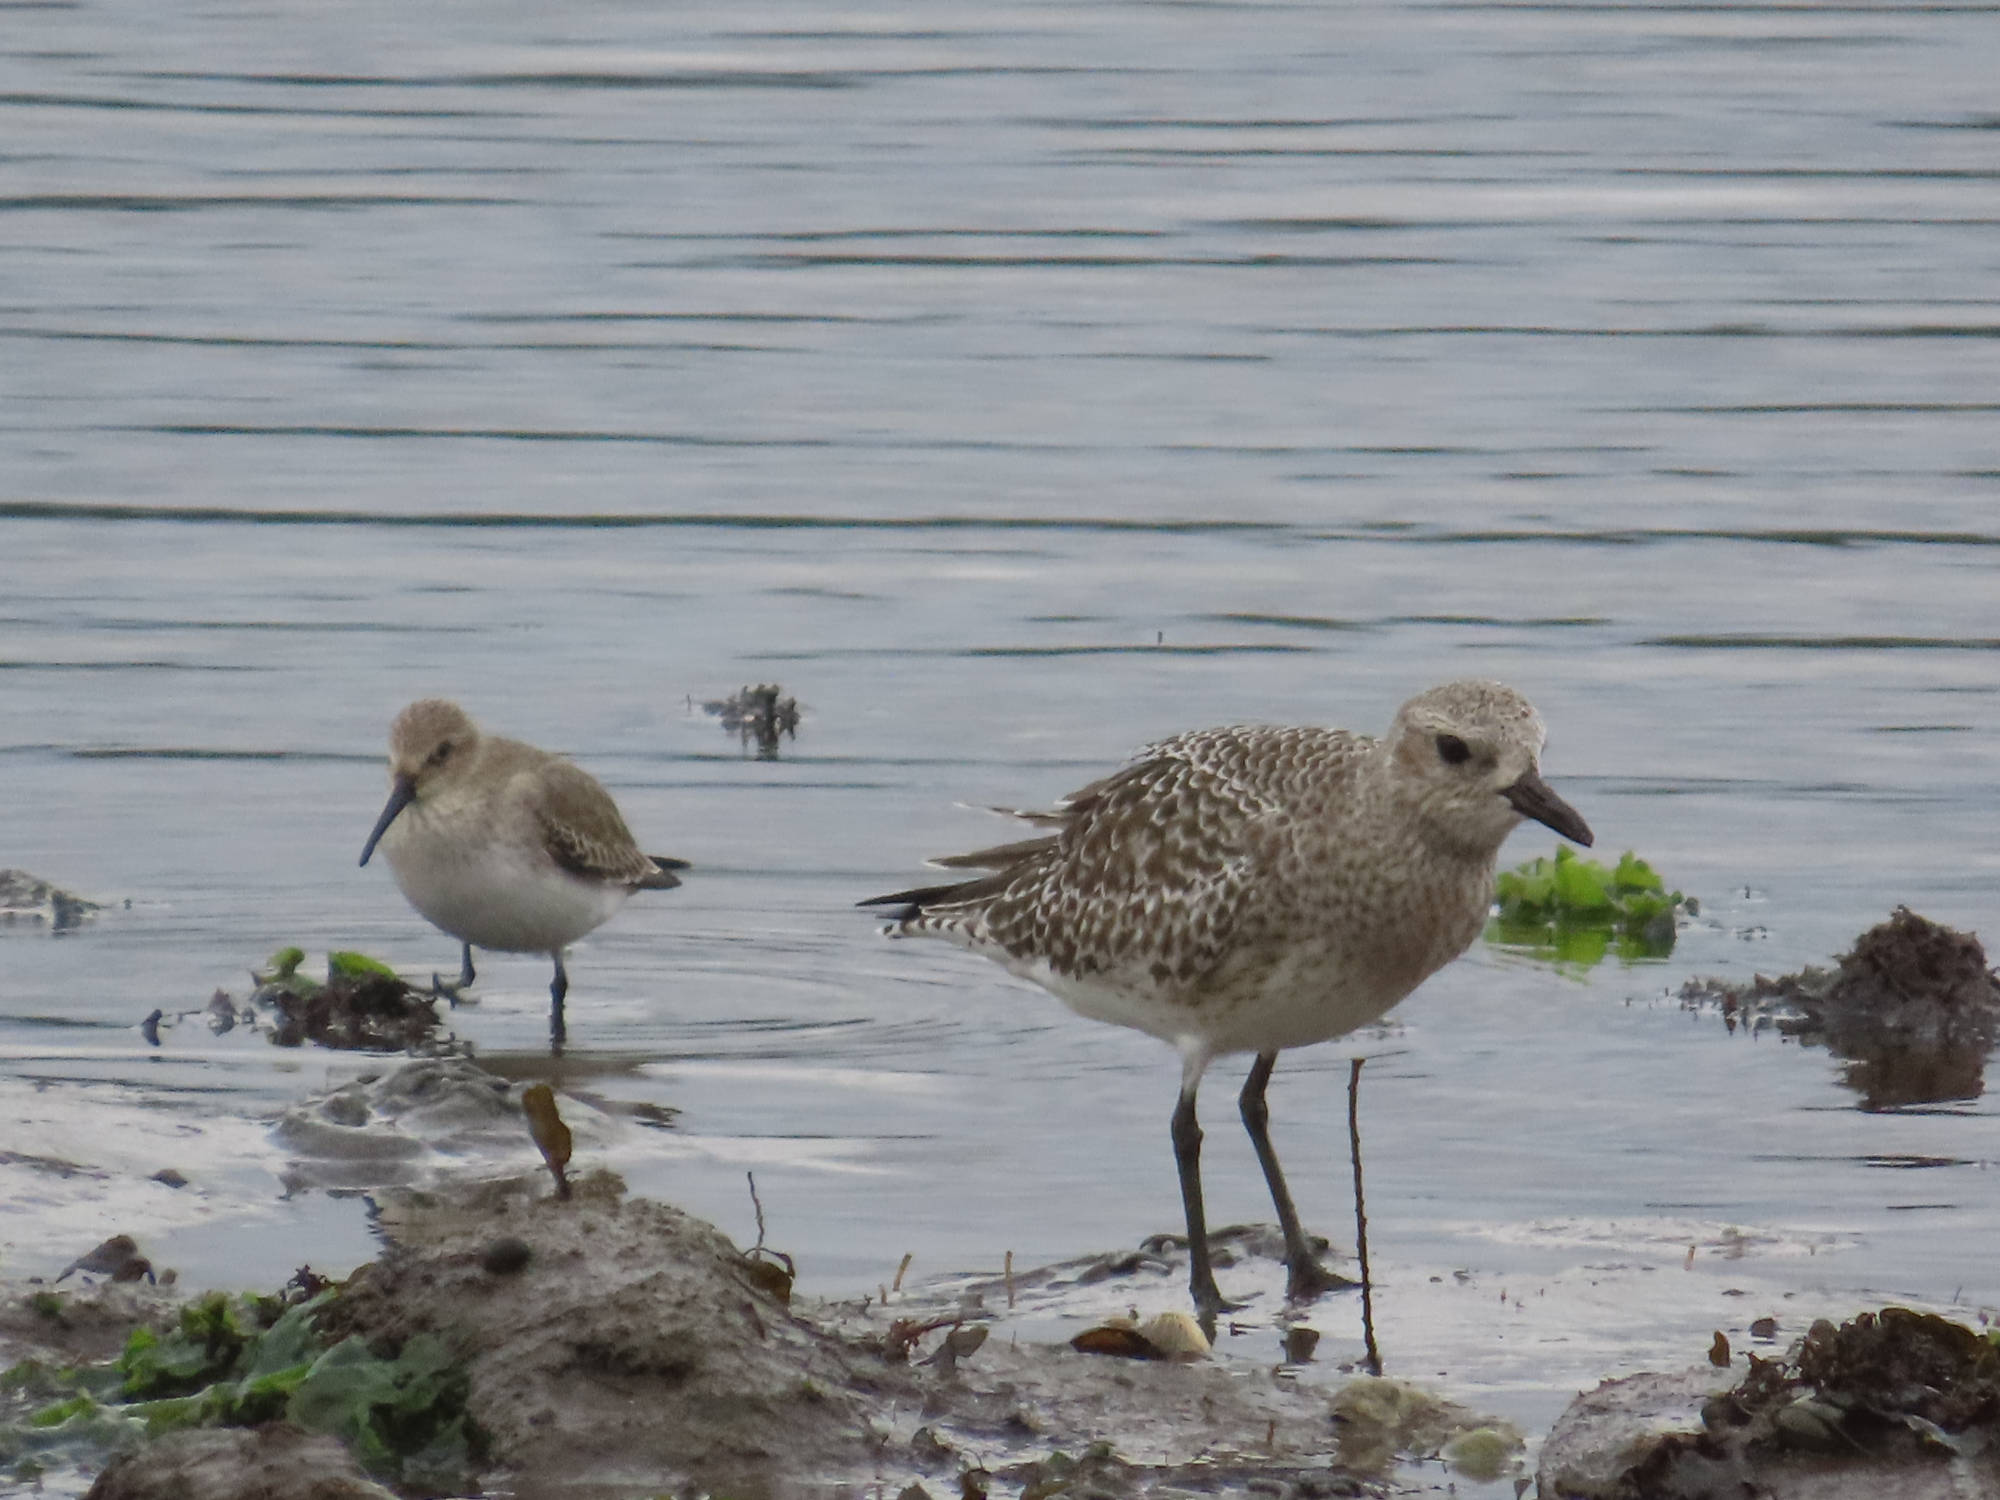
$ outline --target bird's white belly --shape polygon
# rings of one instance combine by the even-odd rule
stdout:
[[[1020,961],[996,953],[1012,972],[1044,988],[1085,1018],[1140,1030],[1185,1051],[1191,1043],[1207,1056],[1282,1050],[1319,1043],[1349,1033],[1382,1017],[1415,987],[1385,976],[1354,973],[1351,966],[1332,963],[1324,953],[1308,948],[1290,952],[1253,977],[1186,1000],[1165,997],[1142,975],[1103,974],[1080,978],[1057,973],[1043,960]]]
[[[603,923],[622,906],[630,891],[620,884],[580,879],[543,858],[504,843],[467,846],[452,838],[433,836],[418,824],[402,831],[399,818],[381,844],[404,896],[423,916],[449,934],[475,946],[503,951],[557,952]]]

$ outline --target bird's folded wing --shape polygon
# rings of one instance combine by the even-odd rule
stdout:
[[[1040,951],[1063,971],[1080,974],[1143,969],[1154,984],[1197,982],[1219,963],[1237,932],[1275,807],[1226,767],[1206,764],[1169,744],[1067,799],[1061,831],[1046,851],[1031,855],[1019,878],[989,900],[983,916],[994,939],[1012,951]]]
[[[564,760],[545,765],[536,779],[534,810],[546,852],[560,867],[587,878],[638,885],[657,875],[659,867],[639,850],[609,794],[589,774]]]

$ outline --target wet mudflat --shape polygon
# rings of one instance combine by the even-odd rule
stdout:
[[[376,1065],[189,1020],[146,1044],[146,1014],[200,1009],[286,945],[379,954],[420,983],[456,956],[357,855],[382,793],[382,733],[402,702],[445,692],[501,731],[569,751],[610,786],[637,832],[696,861],[684,888],[607,926],[573,954],[570,1053],[547,1057],[545,964],[494,956],[479,1005],[447,1017],[489,1068],[590,1101],[603,1154],[643,1193],[752,1237],[746,1166],[808,1295],[860,1296],[891,1280],[1070,1262],[1172,1227],[1171,1058],[947,952],[883,944],[850,904],[995,828],[956,804],[1037,805],[1098,775],[1146,738],[1203,723],[1289,717],[1377,730],[1411,690],[1465,672],[1514,681],[1551,722],[1548,769],[1614,852],[1633,847],[1703,908],[1668,960],[1570,973],[1488,949],[1441,975],[1364,1044],[1372,1243],[1388,1364],[1536,1434],[1601,1376],[1698,1360],[1712,1339],[1900,1300],[1976,1317],[1993,1304],[1989,1096],[1868,1109],[1839,1058],[1681,1009],[1682,983],[1825,966],[1899,903],[1960,929],[1990,929],[2000,824],[1995,651],[1994,35],[1987,10],[1461,7],[991,8],[904,20],[757,4],[717,21],[594,6],[440,15],[221,10],[170,28],[117,5],[15,9],[0,40],[0,707],[7,864],[104,905],[60,938],[24,920],[0,928],[0,1272],[47,1275],[121,1228],[196,1286],[278,1286],[305,1256],[337,1274],[377,1254],[362,1201],[271,1122]],[[1287,1058],[1271,1088],[1274,1128],[1310,1227],[1347,1243],[1344,1053]],[[1207,1114],[1214,1222],[1267,1213],[1224,1088]],[[800,712],[769,761],[700,707],[776,681]],[[1277,1357],[1271,1288],[1251,1261],[1222,1278],[1251,1303],[1246,1359]],[[1336,1378],[1359,1346],[1350,1305],[1326,1303],[1312,1380]],[[410,1132],[409,1179],[484,1148]],[[1179,1305],[1164,1272],[1143,1311]]]
[[[797,1294],[794,1257],[770,1245],[753,1178],[758,1240],[747,1249],[669,1205],[629,1197],[620,1177],[598,1165],[573,1178],[517,1172],[527,1128],[554,1168],[570,1160],[571,1130],[556,1125],[545,1085],[510,1088],[463,1058],[405,1062],[288,1113],[281,1132],[293,1149],[368,1182],[383,1243],[377,1258],[337,1283],[301,1267],[276,1294],[179,1294],[119,1235],[45,1282],[11,1283],[0,1298],[0,1458],[15,1477],[104,1500],[307,1493],[315,1495],[513,1493],[548,1490],[619,1500],[674,1490],[808,1496],[860,1484],[916,1495],[1229,1493],[1278,1485],[1307,1496],[1518,1492],[1534,1473],[1547,1500],[1630,1500],[1753,1489],[1778,1495],[1867,1494],[1922,1500],[1986,1486],[2000,1410],[2000,1334],[1908,1308],[1868,1310],[1779,1339],[1779,1318],[1757,1317],[1741,1351],[1718,1329],[1701,1367],[1610,1379],[1566,1408],[1534,1465],[1515,1425],[1450,1400],[1429,1384],[1343,1368],[1337,1381],[1310,1378],[1321,1338],[1303,1308],[1237,1310],[1217,1352],[1182,1311],[1137,1317],[1158,1280],[1185,1281],[1185,1247],[1158,1236],[1132,1252],[906,1285],[907,1262],[872,1296],[827,1301]],[[1282,1236],[1267,1228],[1218,1233],[1217,1262],[1265,1283],[1281,1279]],[[602,1115],[569,1099],[588,1157],[605,1140]],[[1065,1343],[1037,1334],[1050,1319],[1091,1324]],[[1282,1353],[1245,1357],[1260,1334],[1280,1333]]]

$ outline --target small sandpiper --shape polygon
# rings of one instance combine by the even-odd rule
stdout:
[[[1279,1050],[1326,1041],[1376,1020],[1474,941],[1488,918],[1499,846],[1528,817],[1587,847],[1592,831],[1540,776],[1544,724],[1523,695],[1495,681],[1457,681],[1430,689],[1401,706],[1385,738],[1314,727],[1234,726],[1184,733],[1149,747],[1123,769],[1076,792],[1051,812],[1015,814],[1053,833],[933,862],[941,866],[994,872],[966,881],[906,890],[861,903],[897,906],[891,935],[945,937],[1046,988],[1082,1016],[1142,1030],[1177,1048],[1183,1077],[1171,1124],[1190,1246],[1192,1295],[1205,1324],[1224,1308],[1211,1268],[1200,1184],[1196,1090],[1208,1064],[1225,1053],[1256,1054],[1239,1103],[1284,1232],[1290,1297],[1300,1300],[1343,1282],[1319,1265],[1302,1231],[1268,1134],[1265,1089]]]
[[[474,982],[472,947],[547,954],[553,959],[551,1040],[559,1048],[565,1040],[566,947],[610,918],[635,890],[674,888],[687,861],[642,854],[612,799],[598,781],[566,759],[515,740],[484,735],[456,703],[426,698],[400,712],[390,730],[390,796],[359,858],[364,867],[379,843],[406,898],[425,918],[463,943],[460,989]]]

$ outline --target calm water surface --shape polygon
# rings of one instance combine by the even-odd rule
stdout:
[[[384,727],[408,698],[446,692],[495,728],[569,751],[611,785],[645,844],[697,862],[683,890],[634,905],[572,955],[571,1054],[545,1056],[546,962],[494,955],[460,1027],[492,1066],[680,1116],[670,1132],[631,1128],[616,1162],[635,1184],[752,1235],[744,1169],[813,1291],[872,1289],[910,1252],[919,1275],[1075,1256],[1173,1226],[1172,1058],[943,947],[886,944],[850,905],[997,828],[960,804],[1043,802],[1092,778],[1149,737],[1208,722],[1292,717],[1376,730],[1420,686],[1471,673],[1518,683],[1552,726],[1546,770],[1612,850],[1638,848],[1705,910],[1669,962],[1572,978],[1484,950],[1432,980],[1365,1049],[1372,1237],[1389,1365],[1538,1427],[1598,1375],[1698,1359],[1713,1330],[1902,1298],[1973,1312],[2000,1301],[1991,1101],[1865,1114],[1825,1054],[1738,1035],[1664,997],[1685,978],[1823,962],[1896,904],[1990,932],[2000,871],[2000,118],[1995,5],[740,5],[718,13],[606,3],[451,10],[222,4],[177,14],[106,0],[0,9],[0,860],[129,906],[64,939],[0,932],[0,1097],[27,1146],[0,1145],[0,1265],[38,1274],[131,1223],[192,1281],[239,1286],[372,1253],[359,1205],[293,1184],[262,1122],[362,1063],[182,1026],[148,1049],[134,1024],[153,1007],[193,1009],[281,944],[362,948],[421,973],[456,956],[357,855],[381,799]],[[1288,1058],[1271,1095],[1281,1146],[1309,1220],[1347,1241],[1343,1045]],[[758,763],[692,704],[775,680],[807,707],[797,746]],[[1208,1091],[1210,1212],[1219,1223],[1269,1213],[1233,1113],[1234,1063]],[[7,1150],[92,1162],[110,1175],[62,1185],[10,1162]],[[1324,1364],[1353,1357],[1352,1304],[1326,1304]],[[117,1186],[166,1164],[189,1171],[203,1197]]]

